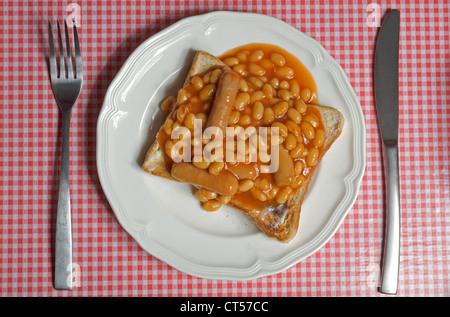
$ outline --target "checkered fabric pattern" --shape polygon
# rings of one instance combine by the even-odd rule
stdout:
[[[1,3],[0,52],[0,202],[0,295],[6,296],[288,296],[387,296],[377,292],[384,218],[383,207],[384,190],[380,142],[374,102],[372,74],[373,50],[377,28],[368,24],[368,4],[375,1],[315,1],[302,3],[298,1],[179,1],[10,1]],[[281,273],[244,282],[201,279],[181,273],[143,251],[118,223],[99,183],[96,168],[96,123],[106,90],[126,58],[148,37],[183,18],[217,10],[256,12],[279,18],[317,40],[342,66],[359,98],[366,122],[367,142],[367,166],[357,200],[334,237],[314,255]],[[449,296],[450,183],[449,170],[450,98],[450,2],[416,1],[382,1],[379,5],[382,13],[393,7],[401,10],[400,75],[400,173],[402,218],[401,263],[398,296]],[[79,4],[79,33],[84,60],[85,80],[81,95],[72,115],[71,138],[71,184],[74,260],[79,285],[71,291],[55,291],[52,286],[53,237],[58,185],[60,145],[60,113],[53,97],[47,71],[47,20],[67,18],[71,2]]]

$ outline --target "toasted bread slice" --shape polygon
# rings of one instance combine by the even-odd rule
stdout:
[[[227,204],[236,209],[247,216],[258,228],[268,236],[284,242],[288,242],[296,235],[299,225],[299,218],[302,204],[308,189],[313,173],[309,173],[308,176],[302,184],[288,200],[285,204],[279,206],[275,209],[259,211],[252,210],[236,201],[232,200]],[[339,111],[333,108],[324,106],[314,105],[321,115],[325,135],[324,146],[318,161],[318,165],[321,159],[341,133],[344,125],[344,117]],[[157,134],[154,142],[147,153],[142,168],[149,173],[172,180],[178,181],[171,176],[171,172],[167,170],[164,155],[164,150],[161,149],[159,139]],[[195,75],[204,73],[216,67],[227,67],[222,61],[214,56],[200,50],[195,56],[193,62],[186,79],[185,84]]]
[[[296,234],[298,230],[301,207],[313,175],[312,171],[298,189],[290,197],[286,203],[274,209],[261,212],[252,210],[236,201],[232,200],[227,204],[243,213],[262,231],[270,237],[275,238],[281,241],[286,242],[290,241]],[[344,125],[344,118],[340,112],[334,108],[323,106],[314,106],[321,114],[325,134],[324,147],[319,158],[317,165],[319,164],[321,159],[341,133]],[[271,217],[265,217],[268,211]]]
[[[166,167],[164,156],[164,149],[161,149],[159,139],[159,132],[158,132],[153,143],[147,152],[142,167],[144,170],[154,175],[160,176],[171,180],[178,181],[172,177],[170,171]],[[184,86],[193,76],[204,73],[214,68],[223,67],[227,67],[221,60],[206,52],[202,51],[198,51],[195,55],[190,69],[186,77]],[[175,111],[173,106],[168,115],[170,115],[172,111]]]

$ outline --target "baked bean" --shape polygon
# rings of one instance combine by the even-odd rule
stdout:
[[[267,196],[264,192],[259,189],[255,187],[252,187],[250,190],[251,195],[256,199],[260,200],[261,201],[265,201],[267,200]]]
[[[177,111],[177,114],[176,114],[178,122],[183,123],[186,116],[189,112],[189,106],[188,106],[185,104],[181,106],[180,107]]]
[[[215,199],[217,197],[217,193],[214,192],[210,190],[203,188],[201,188],[198,190],[200,194],[208,200]]]
[[[210,164],[209,168],[209,172],[214,175],[218,174],[224,168],[225,164],[224,162],[214,162]]]
[[[234,108],[239,111],[242,111],[248,104],[250,100],[250,95],[247,93],[238,93],[235,101]]]
[[[177,100],[178,104],[182,105],[183,103],[187,101],[189,97],[189,93],[184,89],[180,89],[178,93]]]
[[[170,136],[172,132],[173,119],[169,118],[164,122],[164,129],[166,133],[166,134]]]
[[[294,159],[298,158],[302,158],[308,155],[308,151],[303,144],[304,143],[299,143],[301,144],[297,144],[297,146],[289,152],[290,156]]]
[[[291,150],[296,147],[297,143],[297,139],[296,138],[293,134],[289,133],[286,138],[284,142],[286,143],[284,143],[286,150]]]
[[[202,195],[200,190],[197,190],[194,194],[194,195],[199,201],[204,202],[208,201],[210,199],[208,199]]]
[[[264,111],[264,107],[262,103],[259,101],[258,101],[254,103],[253,108],[253,114],[252,112],[253,117],[255,120],[259,120],[262,119]]]
[[[298,82],[295,80],[291,80],[290,84],[290,88],[292,95],[296,98],[298,97],[300,92],[300,88]]]
[[[256,62],[262,59],[264,55],[264,52],[261,50],[256,50],[250,54],[249,59],[250,62]]]
[[[246,81],[247,80],[241,79],[240,82],[239,87],[240,91],[244,92],[248,92],[248,85]]]
[[[278,128],[278,133],[283,139],[287,137],[288,133],[288,129],[285,124],[284,124],[281,122],[275,122],[271,124],[271,128],[275,128],[274,127]]]
[[[260,88],[264,85],[264,82],[258,78],[256,77],[252,77],[248,78],[248,81],[255,86],[255,87]]]
[[[289,107],[288,103],[285,101],[281,101],[273,107],[273,111],[276,117],[280,117],[284,116],[284,113],[285,115],[289,108]]]
[[[274,65],[270,59],[264,58],[263,59],[259,61],[259,64],[263,67],[268,70],[274,67]]]
[[[210,200],[203,203],[203,207],[205,210],[210,212],[218,210],[221,206],[221,203],[219,201],[215,200]]]
[[[301,120],[301,114],[294,108],[290,108],[287,112],[287,114],[288,118],[292,120],[294,122],[298,124],[300,124]]]
[[[313,139],[315,134],[313,126],[310,123],[306,122],[302,122],[300,125],[302,132],[304,135],[308,140],[312,140]]]
[[[263,76],[259,76],[258,78],[264,83],[267,83],[268,81],[267,77]]]
[[[301,90],[300,95],[301,99],[306,103],[308,103],[310,101],[311,97],[311,91],[307,88]]]
[[[198,113],[197,115],[196,113],[196,118],[201,120],[202,127],[203,125],[204,127],[207,119],[207,117],[205,113]]]
[[[212,73],[210,79],[210,83],[215,84],[217,83],[219,79],[222,74],[222,73],[221,69],[215,69]]]
[[[273,108],[268,107],[264,108],[263,121],[263,123],[266,125],[270,124],[274,121],[275,117],[274,113],[272,109]]]
[[[200,99],[204,101],[210,98],[215,93],[216,89],[216,85],[214,84],[207,84],[200,90],[199,95]]]
[[[211,72],[207,72],[204,76],[203,74],[202,80],[204,85],[208,84],[210,80],[211,74]]]
[[[229,58],[225,58],[223,61],[227,66],[231,67],[236,65],[239,64],[239,59],[235,57],[227,57]]]
[[[280,89],[284,89],[286,90],[290,88],[288,87],[290,87],[288,82],[284,80],[280,82],[279,87]]]
[[[242,51],[238,53],[237,52],[236,56],[239,60],[244,62],[247,61],[247,58],[249,54],[249,51]]]
[[[266,97],[266,98],[271,99],[273,98],[275,91],[273,87],[269,84],[267,83],[263,85],[262,90],[264,93]]]
[[[230,114],[229,120],[228,124],[230,125],[235,124],[237,124],[240,118],[240,112],[237,110],[232,110]]]
[[[203,158],[199,158],[202,160],[200,161],[198,161],[198,160],[195,156],[192,161],[192,164],[196,167],[200,169],[208,169],[211,163],[207,161]]]
[[[243,114],[245,115],[240,116],[239,123],[241,126],[246,126],[250,124],[251,123],[251,119],[249,115],[247,114]]]
[[[271,79],[270,82],[269,82],[272,87],[276,89],[279,87],[279,80],[275,77]]]
[[[301,130],[300,126],[293,121],[289,119],[285,122],[285,124],[288,129],[288,131],[292,133],[296,136],[300,135],[301,134]]]
[[[233,66],[232,70],[240,74],[245,77],[246,75],[247,77],[248,73],[246,66],[242,64],[238,64],[238,65]]]
[[[316,165],[318,161],[319,154],[319,150],[317,148],[313,148],[311,149],[310,150],[308,156],[307,156],[305,161],[307,165],[307,166],[311,167]]]
[[[174,130],[180,126],[181,126],[180,122],[176,121],[172,124],[172,132]]]
[[[209,102],[205,103],[203,105],[203,112],[208,113],[211,108],[211,103]]]
[[[239,183],[239,191],[244,192],[245,192],[251,189],[255,185],[254,181],[250,180],[251,179],[247,179],[242,181]]]
[[[164,146],[166,155],[170,157],[172,157],[172,149],[174,145],[173,141],[171,140],[167,140],[169,141],[166,141]]]
[[[282,101],[283,101],[281,98],[275,97],[271,99],[269,104],[272,106],[273,106]]]
[[[272,53],[270,57],[271,61],[277,66],[284,66],[285,64],[285,59],[281,54],[277,53]]]
[[[294,76],[294,72],[292,68],[286,66],[282,66],[280,67],[276,67],[275,70],[275,74],[280,78],[284,78],[289,79],[293,77]]]
[[[278,193],[276,197],[276,201],[278,204],[282,204],[286,202],[289,198],[292,193],[292,188],[290,187],[283,187]]]
[[[250,99],[250,103],[253,104],[258,101],[262,100],[265,96],[263,91],[256,91],[252,93]]]
[[[221,195],[217,198],[218,200],[221,204],[225,205],[229,203],[231,201],[232,197],[231,195]]]
[[[255,186],[261,190],[264,191],[268,191],[271,187],[270,181],[265,178],[258,177],[255,181]]]
[[[293,188],[297,188],[301,186],[305,180],[305,179],[304,175],[297,175],[291,185]]]
[[[296,99],[294,102],[294,106],[297,111],[301,114],[305,113],[306,109],[307,111],[307,106],[303,100],[301,99]]]
[[[250,63],[248,67],[250,73],[255,75],[260,76],[264,75],[266,71],[263,67],[259,65],[254,63]]]
[[[309,114],[304,117],[304,121],[309,123],[315,128],[317,128],[319,126],[320,120],[316,115],[312,114]]]
[[[171,108],[174,101],[175,101],[175,97],[173,96],[169,96],[165,98],[161,104],[160,107],[162,111],[167,111]]]
[[[283,143],[284,139],[284,137],[278,134],[275,134],[271,136],[271,144],[274,145],[278,145],[282,143]]]
[[[188,113],[185,118],[184,123],[185,127],[192,131],[194,130],[194,123],[196,118],[195,114],[191,113]]]
[[[198,76],[194,76],[191,80],[193,86],[195,90],[200,91],[203,87],[204,85],[202,79]]]
[[[290,100],[291,98],[291,92],[289,90],[281,89],[280,91],[279,89],[277,96],[286,101]]]
[[[279,190],[279,188],[275,186],[274,186],[268,191],[267,195],[268,199],[273,199],[277,194]]]
[[[315,131],[315,135],[313,143],[316,147],[321,147],[323,145],[325,137],[324,132],[322,129],[318,129]]]
[[[303,161],[299,160],[298,160],[294,162],[294,167],[296,175],[297,175],[301,174],[304,168],[304,164]]]

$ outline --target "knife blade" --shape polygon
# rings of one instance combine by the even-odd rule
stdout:
[[[386,191],[386,216],[384,236],[381,283],[380,292],[388,294],[397,294],[400,254],[400,201],[398,157],[398,136],[399,116],[398,69],[400,20],[400,12],[394,9],[389,12],[382,25],[376,42],[374,66],[374,77],[375,99],[379,126],[382,139],[383,156]]]

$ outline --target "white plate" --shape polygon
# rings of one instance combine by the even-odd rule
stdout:
[[[245,280],[281,272],[316,252],[333,236],[355,201],[365,166],[365,131],[363,115],[358,100],[342,69],[317,42],[284,22],[264,15],[232,12],[215,12],[183,19],[148,39],[133,52],[109,87],[98,119],[97,162],[99,177],[106,196],[119,222],[144,250],[175,268],[190,275],[212,279]],[[175,93],[182,84],[196,49],[218,55],[234,47],[254,42],[276,44],[299,58],[315,78],[320,103],[338,108],[346,118],[344,131],[317,168],[303,205],[298,235],[289,243],[285,244],[265,236],[244,216],[229,207],[222,207],[218,212],[206,213],[193,195],[189,185],[176,183],[146,173],[140,167],[144,156],[163,120],[158,104],[166,95]]]

